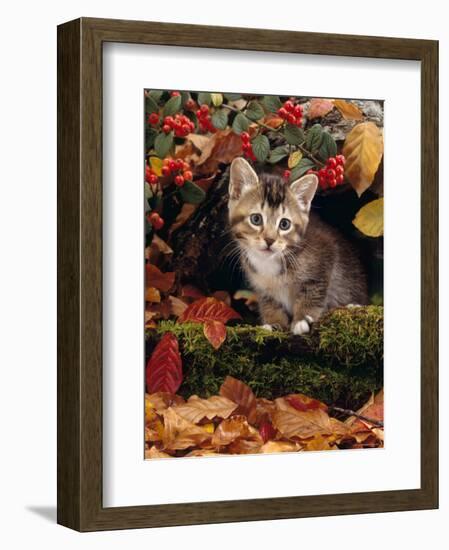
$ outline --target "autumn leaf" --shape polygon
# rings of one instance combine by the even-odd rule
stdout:
[[[285,441],[276,441],[270,440],[265,443],[260,449],[260,453],[269,453],[292,452],[297,452],[302,449],[301,445],[297,442]]]
[[[322,409],[323,411],[327,411],[327,405],[317,400],[302,394],[290,394],[284,398],[287,403],[297,410],[302,411],[312,410],[317,409]]]
[[[194,285],[186,284],[181,289],[181,296],[187,298],[200,299],[204,297],[204,295],[202,291],[201,291],[196,287]]]
[[[307,115],[309,119],[312,119],[322,117],[329,113],[332,110],[334,106],[333,102],[327,99],[317,98],[313,98],[310,102],[308,113]]]
[[[149,160],[150,166],[152,170],[158,177],[162,177],[162,167],[163,163],[162,159],[158,157],[152,156]]]
[[[265,116],[261,121],[262,123],[271,128],[276,129],[280,127],[284,123],[284,119],[280,118],[280,117],[273,113],[270,113]]]
[[[300,161],[302,157],[302,152],[298,150],[291,153],[288,159],[288,168],[291,169],[295,167]]]
[[[212,293],[212,297],[213,297],[223,302],[230,307],[231,303],[231,297],[228,291],[220,290]]]
[[[274,439],[276,435],[276,430],[273,426],[271,422],[266,420],[266,421],[262,422],[260,426],[259,427],[259,432],[265,444],[268,440]]]
[[[383,422],[384,418],[384,393],[382,389],[376,396],[372,395],[368,401],[357,411],[357,414],[376,421]],[[374,425],[363,419],[351,415],[345,422],[346,425],[351,426],[353,432],[355,432],[359,429],[370,428]]]
[[[211,438],[211,434],[207,432],[204,428],[186,420],[178,414],[174,408],[171,407],[162,412],[164,421],[163,450],[182,450],[202,443]]]
[[[226,419],[234,412],[238,405],[225,397],[221,396],[213,396],[206,399],[202,399],[195,395],[190,397],[186,403],[176,407],[176,412],[185,419],[196,424],[206,418],[210,420],[217,418]]]
[[[166,458],[171,458],[171,455],[157,449],[157,447],[153,446],[149,449],[145,449],[145,459]]]
[[[214,447],[218,447],[228,445],[238,438],[250,436],[250,428],[244,415],[239,415],[222,421],[215,430],[211,442]]]
[[[170,302],[170,307],[171,313],[177,317],[178,317],[183,314],[187,307],[187,305],[184,301],[180,299],[175,296],[170,295],[168,298],[169,304]]]
[[[378,237],[383,235],[383,215],[384,207],[383,198],[379,198],[366,204],[357,213],[353,221],[355,227],[364,234],[370,237]]]
[[[158,413],[174,405],[181,405],[185,403],[185,400],[179,395],[167,392],[162,392],[161,391],[151,394],[145,393],[145,408],[146,412],[153,410]]]
[[[196,166],[196,172],[203,174],[208,174],[215,173],[221,163],[228,164],[235,158],[242,154],[242,144],[240,136],[233,132],[231,128],[218,131],[212,135],[207,143],[201,150],[201,155]]]
[[[194,322],[219,321],[223,323],[233,319],[241,319],[241,317],[235,310],[228,306],[223,302],[212,297],[208,297],[197,300],[188,306],[184,313],[178,318],[178,322],[185,322],[189,321]]]
[[[175,280],[175,272],[166,272],[164,273],[158,268],[154,265],[150,263],[146,263],[145,267],[146,273],[146,285],[155,288],[164,292],[168,291],[173,287]]]
[[[147,363],[146,370],[146,383],[148,393],[163,392],[176,393],[182,382],[182,361],[179,351],[178,340],[174,334],[167,332],[160,340]]]
[[[227,376],[219,390],[219,394],[224,397],[239,405],[236,414],[244,414],[252,425],[255,421],[257,416],[256,407],[257,403],[256,398],[251,388],[239,380],[231,376]]]
[[[274,412],[273,417],[273,425],[284,437],[289,438],[296,437],[304,439],[321,434],[328,434],[332,433],[329,417],[322,409],[318,409],[302,412],[292,408],[288,410],[279,409]]]
[[[156,234],[154,234],[150,246],[146,250],[146,259],[148,259],[151,264],[156,265],[160,265],[167,258],[173,254],[173,251],[167,243],[163,240]]]
[[[370,187],[379,166],[383,153],[383,138],[381,132],[373,122],[364,122],[355,126],[347,136],[343,148],[342,153],[346,157],[345,172],[345,176],[359,196]]]
[[[355,103],[342,100],[334,100],[334,105],[339,111],[345,119],[359,120],[363,120],[363,114],[360,110]]]
[[[145,291],[145,299],[147,302],[158,303],[161,301],[160,291],[153,287],[147,287]]]
[[[226,327],[223,322],[214,320],[209,320],[204,322],[203,329],[204,334],[207,339],[216,350],[220,348],[226,338]]]

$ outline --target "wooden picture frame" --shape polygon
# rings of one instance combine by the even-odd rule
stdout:
[[[438,508],[438,208],[438,45],[436,41],[204,26],[150,22],[82,18],[58,26],[58,473],[58,523],[80,531],[168,526],[426,509]],[[421,474],[421,489],[229,501],[104,508],[102,501],[102,46],[104,42],[167,45],[409,60],[418,60],[421,64],[421,228]]]

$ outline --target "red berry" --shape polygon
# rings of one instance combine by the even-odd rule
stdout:
[[[187,102],[186,101],[185,108],[188,110],[193,110],[195,108],[196,104],[194,100],[190,98]]]
[[[190,133],[190,125],[188,124],[183,124],[182,127],[183,134],[186,136],[187,135]]]
[[[158,230],[162,228],[164,224],[164,221],[157,212],[152,212],[148,217],[148,221],[152,224],[155,229]]]
[[[156,125],[159,121],[159,115],[156,113],[151,113],[148,118],[148,122],[152,125]]]
[[[200,108],[201,113],[204,114],[208,114],[209,112],[209,108],[207,104],[202,104]]]
[[[172,171],[176,170],[176,161],[175,161],[172,159],[171,158],[168,165],[170,169],[170,171]]]
[[[167,124],[164,124],[162,128],[162,131],[166,134],[167,134],[171,131],[171,127]]]
[[[176,97],[181,95],[179,91],[172,91],[170,95],[173,97]]]
[[[337,183],[337,182],[336,178],[328,178],[327,182],[329,186],[329,187],[333,188],[336,187]]]
[[[200,119],[202,116],[202,112],[199,108],[196,112],[196,116]]]
[[[296,118],[292,113],[288,113],[286,118],[288,123],[293,124],[295,124],[296,120]]]
[[[294,104],[290,101],[289,100],[285,102],[283,106],[287,112],[291,113],[292,112],[294,108]]]
[[[177,175],[174,180],[176,185],[181,187],[182,186],[184,185],[185,181],[183,176],[181,175]]]
[[[331,157],[327,159],[327,165],[328,167],[333,169],[337,166],[337,162],[335,158],[333,157]]]
[[[285,181],[288,181],[290,177],[291,173],[291,171],[289,170],[285,170],[283,174],[283,177]]]
[[[249,142],[250,138],[250,136],[248,132],[242,132],[241,135],[241,140],[244,142]]]
[[[187,170],[183,172],[183,176],[185,180],[192,181],[193,175],[191,171],[189,170]]]
[[[319,184],[322,189],[326,189],[327,187],[327,181],[325,177],[321,176],[319,178]]]
[[[302,118],[297,118],[296,121],[296,126],[301,127],[302,125]]]
[[[343,166],[344,165],[346,160],[344,156],[344,155],[339,154],[341,155],[337,155],[335,158],[338,164]]]
[[[166,177],[170,175],[171,172],[169,167],[167,165],[162,167],[162,175]]]
[[[244,142],[243,141],[242,146],[243,151],[247,151],[251,149],[251,144],[248,142]]]
[[[294,108],[293,112],[296,117],[302,117],[303,110],[301,106],[300,105],[296,105]]]
[[[182,159],[178,159],[174,162],[176,163],[176,168],[177,170],[181,170],[183,168],[184,162]]]
[[[336,181],[338,185],[339,185],[343,183],[344,182],[344,178],[343,174],[339,174],[338,176],[337,174]]]
[[[342,165],[338,165],[335,167],[335,171],[338,177],[338,175],[343,175],[344,173],[344,167]]]
[[[321,168],[318,172],[319,177],[322,178],[326,178],[326,174],[327,172],[325,168]]]
[[[286,118],[288,114],[286,109],[282,107],[280,108],[279,108],[277,112],[280,117],[284,119]]]
[[[334,179],[336,176],[336,171],[330,168],[331,169],[326,170],[326,177],[329,179]]]
[[[154,185],[158,183],[158,176],[155,174],[151,174],[149,179],[149,183],[150,183]]]

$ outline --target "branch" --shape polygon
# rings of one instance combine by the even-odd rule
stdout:
[[[333,406],[330,407],[330,409],[336,412],[338,412],[347,416],[354,416],[362,420],[370,423],[377,427],[382,428],[384,427],[384,423],[380,421],[367,417],[352,410]]]

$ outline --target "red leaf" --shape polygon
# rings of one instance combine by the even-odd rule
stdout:
[[[223,302],[212,297],[198,299],[188,306],[184,313],[177,320],[182,323],[188,321],[196,322],[217,321],[224,323],[232,319],[241,319],[241,317],[235,310],[228,306]]]
[[[330,100],[318,98],[315,98],[310,101],[310,104],[308,114],[308,118],[311,119],[325,116],[328,113],[333,109],[334,105]]]
[[[154,287],[161,291],[166,292],[174,285],[175,279],[175,272],[168,272],[164,273],[161,271],[154,264],[147,263],[145,267],[146,269],[146,287]]]
[[[203,327],[203,331],[205,336],[215,349],[218,349],[222,345],[226,338],[226,327],[221,321],[209,320],[204,323]]]
[[[273,440],[276,434],[276,430],[273,426],[271,422],[267,421],[265,421],[260,425],[259,432],[265,444],[268,440]]]
[[[165,392],[175,394],[179,388],[182,382],[182,362],[177,339],[174,334],[166,332],[155,348],[146,366],[146,384],[148,393]]]
[[[233,413],[247,416],[249,424],[254,424],[257,416],[256,407],[256,398],[251,388],[239,380],[231,376],[226,376],[225,380],[220,388],[219,393],[221,396],[226,397],[239,405],[238,409]]]
[[[304,412],[309,410],[322,409],[323,411],[327,411],[328,407],[323,403],[315,399],[306,396],[302,394],[293,394],[285,397],[285,401],[287,401],[289,405],[296,409],[296,410]]]

